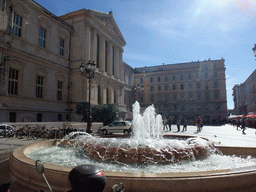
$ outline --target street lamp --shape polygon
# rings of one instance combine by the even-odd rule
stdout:
[[[87,126],[86,133],[90,133],[92,132],[91,127],[91,108],[90,104],[91,92],[91,79],[94,78],[94,72],[96,69],[96,65],[93,60],[91,63],[90,59],[86,66],[82,62],[81,64],[79,68],[80,68],[81,74],[82,75],[89,79],[89,97],[88,101],[89,105],[89,110],[87,114]]]
[[[135,85],[134,88],[136,96],[135,100],[138,96],[138,100],[140,101],[139,94],[139,92],[143,92],[144,90],[144,86],[143,85],[138,83],[138,85]]]

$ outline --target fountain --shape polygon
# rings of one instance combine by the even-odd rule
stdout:
[[[204,170],[205,165],[200,163],[209,157],[216,160],[220,158],[219,149],[223,154],[252,155],[256,155],[256,149],[252,148],[247,148],[223,147],[216,149],[211,142],[203,138],[189,138],[175,139],[166,138],[163,134],[162,116],[155,114],[155,110],[153,106],[148,107],[142,116],[140,113],[139,103],[136,102],[133,107],[134,119],[132,125],[133,125],[134,135],[132,139],[113,139],[97,138],[86,134],[77,136],[76,140],[65,140],[61,141],[53,140],[40,142],[15,150],[12,155],[10,161],[12,173],[12,179],[31,189],[36,190],[45,183],[36,174],[34,166],[34,160],[27,156],[33,157],[31,152],[35,151],[43,158],[45,151],[49,149],[47,158],[41,159],[40,160],[50,164],[45,164],[45,173],[54,190],[61,191],[67,191],[70,187],[69,183],[64,181],[68,181],[68,173],[73,167],[78,165],[73,162],[85,163],[89,162],[101,166],[107,178],[107,185],[105,191],[110,191],[110,187],[115,183],[121,182],[125,184],[127,191],[191,191],[232,190],[236,191],[245,187],[251,189],[255,189],[256,168],[255,164],[246,165],[247,159],[242,159],[245,163],[245,167],[227,166],[232,159],[226,157],[218,162],[227,161],[227,165],[216,170],[213,166]],[[69,153],[70,150],[72,155],[68,155],[67,165],[62,165],[63,158],[57,159],[62,154]],[[55,156],[51,156],[57,151],[61,151]],[[67,148],[63,151],[61,146],[65,146]],[[80,156],[86,157],[82,162]],[[190,169],[197,166],[201,169]],[[238,164],[242,161],[240,157]],[[69,149],[74,147],[76,150]],[[74,158],[74,161],[68,161]],[[79,158],[75,158],[78,154]]]

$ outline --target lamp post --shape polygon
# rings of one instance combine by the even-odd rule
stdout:
[[[84,63],[81,63],[80,68],[79,66],[81,73],[81,75],[85,76],[89,81],[89,97],[88,101],[89,105],[89,110],[87,114],[87,126],[86,133],[90,133],[92,132],[91,127],[91,106],[90,102],[91,98],[91,79],[94,78],[94,72],[96,68],[96,65],[93,60],[91,63],[90,59],[86,66],[85,67]]]
[[[256,56],[256,44],[254,44],[254,47],[252,49],[254,53],[255,58]]]
[[[139,92],[143,92],[144,90],[144,86],[143,85],[138,83],[139,84],[134,86],[135,94],[135,101],[138,96],[138,101],[140,101],[139,94]]]

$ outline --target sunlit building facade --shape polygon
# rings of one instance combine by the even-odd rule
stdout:
[[[192,123],[196,117],[201,116],[201,117],[205,123],[212,123],[218,121],[227,119],[227,107],[226,88],[224,59],[219,60],[208,60],[195,62],[175,64],[165,64],[158,66],[135,68],[135,83],[136,85],[140,84],[144,86],[144,91],[135,94],[143,109],[148,106],[154,104],[157,113],[160,113],[164,117],[172,116],[174,123],[177,119],[181,119],[185,117]]]
[[[133,69],[123,62],[123,48],[126,43],[113,17],[112,12],[106,13],[83,9],[66,14],[60,17],[56,16],[32,0],[6,0],[0,2],[0,118],[0,122],[41,121],[66,121],[73,120],[80,121],[81,117],[76,115],[75,110],[76,104],[81,101],[88,101],[88,79],[81,75],[79,68],[80,63],[86,63],[90,60],[95,62],[97,67],[95,72],[95,76],[92,80],[91,105],[115,104],[121,117],[125,117],[125,115],[130,106],[126,106],[124,98],[132,93],[133,77]]]
[[[244,83],[237,85],[236,84],[233,88],[233,95],[234,107],[234,111],[236,115],[245,115],[249,113],[256,113],[256,70],[254,70],[254,72],[248,77]]]

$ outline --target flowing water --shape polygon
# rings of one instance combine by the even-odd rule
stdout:
[[[102,170],[107,171],[125,172],[148,173],[177,172],[188,172],[213,170],[228,169],[234,169],[246,167],[255,166],[256,162],[255,158],[247,157],[224,156],[220,154],[218,150],[211,145],[207,140],[199,138],[179,139],[167,139],[163,138],[163,127],[161,115],[156,114],[153,106],[148,107],[142,115],[140,112],[140,107],[137,101],[133,106],[133,121],[132,123],[134,135],[131,139],[103,138],[97,138],[87,134],[80,135],[75,138],[76,142],[65,146],[67,147],[57,146],[48,147],[35,151],[27,156],[33,159],[39,159],[45,163],[69,167],[74,167],[83,164],[91,164],[98,165]],[[192,146],[202,146],[203,149],[207,149],[207,152],[201,157],[197,159],[194,158],[193,150],[189,148]],[[173,154],[178,154],[175,156],[171,154]]]

